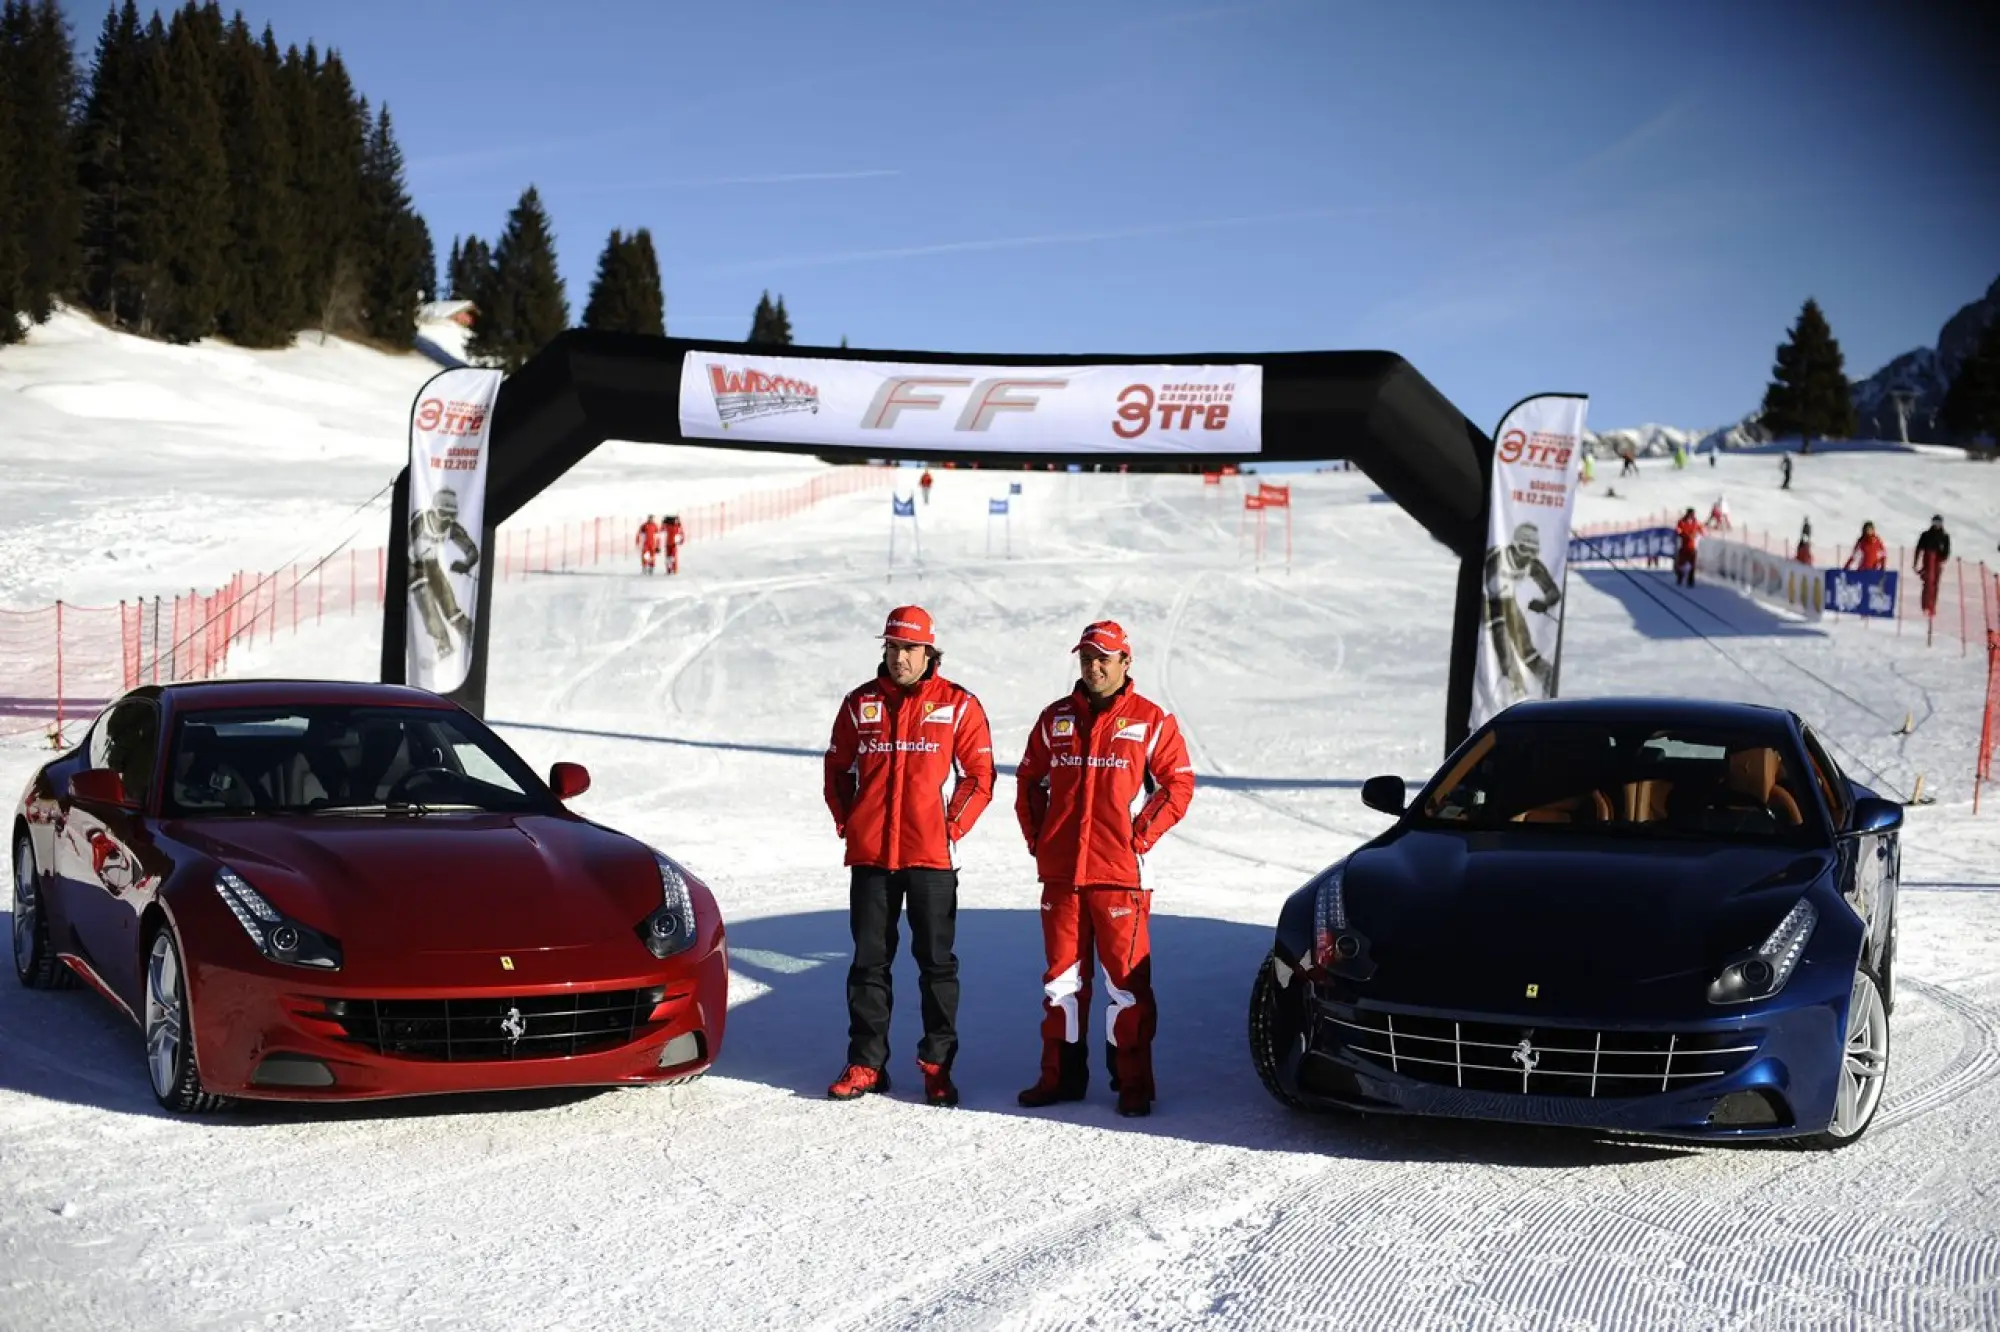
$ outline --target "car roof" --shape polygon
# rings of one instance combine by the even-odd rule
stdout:
[[[404,685],[366,682],[299,679],[233,679],[144,686],[131,692],[137,696],[153,695],[178,714],[231,708],[305,705],[381,706],[452,710],[458,705],[432,692]]]
[[[1793,713],[1783,708],[1733,701],[1641,696],[1617,696],[1579,699],[1528,700],[1515,704],[1494,718],[1496,723],[1531,724],[1546,722],[1594,722],[1610,724],[1656,724],[1664,726],[1695,726],[1756,731],[1790,731]]]

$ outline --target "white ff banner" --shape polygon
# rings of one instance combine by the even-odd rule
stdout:
[[[488,448],[492,410],[503,376],[499,370],[454,368],[433,377],[418,394],[410,424],[408,579],[409,610],[406,632],[406,683],[438,693],[449,693],[466,682],[476,641],[473,617],[477,609]]]
[[[1496,438],[1484,572],[1483,604],[1470,723],[1474,729],[1518,700],[1555,697],[1569,538],[1581,464],[1581,444],[1588,399],[1579,395],[1542,395],[1519,402],[1502,421]]]
[[[1027,453],[1129,452],[1255,455],[1261,451],[1262,367],[1258,365],[1093,365],[1046,367],[921,364],[800,358],[691,351],[686,354],[680,381],[680,433],[687,439],[738,439],[802,445]]]

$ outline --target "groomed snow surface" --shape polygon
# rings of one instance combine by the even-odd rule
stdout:
[[[1300,1116],[1265,1095],[1246,1056],[1245,999],[1284,896],[1386,823],[1356,792],[1377,771],[1423,777],[1441,756],[1452,560],[1358,472],[1294,477],[1294,560],[1256,566],[1238,538],[1237,492],[1190,478],[943,472],[921,520],[925,567],[888,572],[889,505],[877,490],[689,548],[680,578],[641,578],[634,562],[504,582],[494,599],[491,719],[534,764],[581,760],[595,779],[578,810],[669,849],[712,884],[728,920],[735,975],[727,1039],[713,1074],[684,1088],[474,1097],[174,1118],[155,1107],[136,1029],[90,992],[29,993],[0,976],[0,1328],[319,1328],[1971,1328],[2000,1321],[2000,799],[1968,808],[1983,671],[1977,658],[1883,625],[1797,623],[1714,586],[1679,592],[1664,568],[1572,575],[1563,682],[1572,695],[1641,691],[1788,704],[1823,729],[1858,776],[1906,796],[1920,772],[1938,802],[1909,811],[1893,1071],[1874,1129],[1846,1152],[1707,1148],[1489,1125]],[[1088,1102],[1031,1114],[1013,1103],[1035,1071],[1040,961],[1035,879],[1011,819],[1012,779],[962,849],[960,1110],[930,1110],[916,1097],[914,968],[899,960],[892,1095],[839,1105],[822,1096],[845,1051],[846,881],[820,795],[820,753],[839,696],[871,672],[884,610],[914,599],[937,616],[950,674],[983,697],[1009,769],[1035,713],[1072,679],[1068,647],[1086,621],[1115,616],[1135,639],[1137,685],[1179,713],[1202,779],[1189,817],[1147,861],[1156,896],[1160,1100],[1151,1119],[1119,1120],[1100,1075]],[[376,544],[411,393],[436,366],[334,343],[279,353],[140,345],[76,321],[0,355],[0,605],[155,594],[333,547],[361,519]],[[1591,523],[1728,497],[1739,522],[1792,535],[1805,512],[1827,551],[1869,518],[1906,544],[1940,506],[1975,559],[2000,537],[2000,470],[1933,454],[1847,453],[1806,458],[1782,495],[1773,457],[1730,457],[1680,473],[1654,462],[1607,499],[1604,464],[1580,515]],[[719,497],[809,476],[802,459],[612,445],[575,469],[521,523]],[[331,624],[238,653],[231,672],[372,678],[378,633],[367,621]],[[988,557],[987,499],[1020,479],[1010,558]],[[0,747],[0,787],[10,800],[47,750]]]

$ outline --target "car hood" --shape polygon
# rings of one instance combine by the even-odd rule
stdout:
[[[1680,1008],[1701,1000],[1707,985],[1729,956],[1757,946],[1805,891],[1835,865],[1831,852],[1692,841],[1641,841],[1526,831],[1467,833],[1415,830],[1353,855],[1342,877],[1350,921],[1368,940],[1378,973],[1360,989],[1369,997],[1416,1006],[1577,1018]]]
[[[318,816],[185,821],[164,830],[177,841],[235,871],[279,910],[340,940],[351,953],[363,948],[431,952],[555,949],[602,943],[629,933],[663,899],[653,852],[636,840],[585,822],[548,815],[436,814],[417,817]]]

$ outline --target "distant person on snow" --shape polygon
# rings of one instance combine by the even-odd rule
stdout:
[[[1690,506],[1676,525],[1678,541],[1673,567],[1677,585],[1694,587],[1697,559],[1697,545],[1704,531],[1694,509]]]
[[[1863,571],[1880,571],[1886,569],[1886,550],[1872,522],[1864,522],[1860,537],[1843,567]]]
[[[1632,446],[1626,445],[1621,450],[1622,465],[1620,474],[1621,478],[1638,472],[1635,452]]]
[[[686,539],[685,528],[677,515],[669,514],[666,518],[662,528],[662,539],[666,562],[666,574],[671,575],[678,574],[678,550]]]
[[[1811,526],[1809,518],[1802,522],[1802,529],[1795,553],[1795,558],[1797,562],[1810,565],[1813,560],[1811,541]]]
[[[1732,526],[1731,518],[1725,498],[1719,496],[1712,507],[1707,524],[1711,529],[1722,530],[1729,530]]]
[[[1921,534],[1916,543],[1916,566],[1922,585],[1922,609],[1925,615],[1934,617],[1945,562],[1950,558],[1951,544],[1941,515],[1934,515],[1928,528]]]
[[[1781,457],[1781,470],[1782,476],[1781,489],[1789,490],[1791,484],[1793,472],[1793,463],[1791,455],[1787,453]]]
[[[1028,1109],[1083,1099],[1089,1076],[1088,1026],[1092,975],[1101,964],[1109,1000],[1105,1022],[1106,1055],[1120,1116],[1147,1116],[1157,1095],[1151,1054],[1157,1019],[1151,973],[1149,926],[1151,893],[1142,879],[1142,858],[1186,813],[1195,790],[1194,770],[1176,717],[1132,687],[1130,642],[1116,621],[1097,621],[1086,627],[1078,643],[1079,678],[1072,691],[1043,710],[1032,729],[1017,774],[1016,815],[1041,883],[1041,920],[1045,951],[1041,1065],[1038,1080],[1016,1097]]]
[[[655,573],[655,565],[660,546],[660,538],[661,528],[655,516],[649,515],[639,528],[634,542],[639,549],[643,575]]]
[[[824,760],[825,798],[850,871],[850,926],[854,950],[847,981],[849,1036],[846,1068],[826,1093],[838,1101],[889,1091],[888,1046],[892,1005],[892,971],[899,919],[907,907],[925,1031],[916,1051],[927,1104],[953,1107],[960,1099],[950,1073],[957,1052],[958,964],[954,951],[958,880],[953,850],[993,799],[994,766],[988,717],[976,696],[937,672],[941,661],[931,616],[919,606],[892,609],[883,630],[881,660],[872,679],[848,693],[839,706]]]
[[[933,476],[927,468],[921,475],[919,482],[919,487],[922,494],[923,501],[927,506],[933,483]]]
[[[449,564],[449,573],[469,573],[479,561],[478,547],[459,521],[458,497],[453,489],[446,487],[435,492],[432,505],[413,517],[409,529],[409,591],[435,644],[439,662],[455,654],[451,630],[457,630],[462,639],[470,639],[474,631],[470,617],[461,608],[443,563],[447,545],[456,546],[463,556]]]

